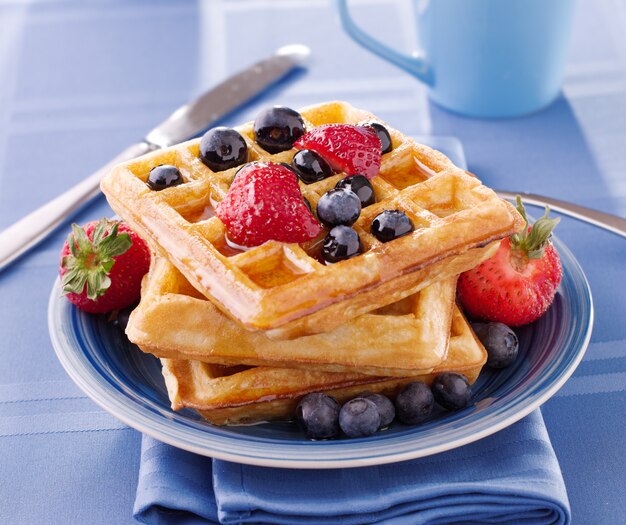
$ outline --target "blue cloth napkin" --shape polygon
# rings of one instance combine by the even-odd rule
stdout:
[[[257,523],[287,524],[338,523],[350,525],[364,523],[415,524],[499,523],[566,524],[570,522],[569,502],[561,473],[540,412],[537,410],[518,423],[480,441],[439,455],[395,464],[351,469],[319,470],[291,470],[249,466],[197,456],[143,436],[142,455],[134,513],[140,522],[155,524],[208,523],[238,524]]]

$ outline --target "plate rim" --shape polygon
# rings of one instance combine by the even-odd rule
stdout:
[[[572,360],[559,374],[558,378],[540,391],[531,400],[526,400],[519,410],[512,411],[510,406],[498,422],[477,432],[421,448],[398,452],[386,452],[382,455],[376,455],[369,451],[364,457],[295,459],[280,457],[279,449],[273,456],[258,449],[259,445],[252,447],[257,456],[242,452],[236,453],[221,449],[217,446],[220,441],[250,441],[245,437],[211,436],[217,443],[197,443],[186,428],[178,432],[189,437],[171,435],[166,431],[171,422],[151,419],[145,408],[109,386],[108,380],[94,367],[88,368],[72,360],[72,355],[80,350],[64,341],[63,335],[54,322],[57,309],[63,304],[59,292],[59,277],[54,282],[48,304],[48,328],[53,347],[58,359],[68,375],[80,389],[100,407],[127,425],[157,440],[193,453],[218,459],[252,465],[279,468],[322,469],[360,467],[386,464],[415,459],[441,453],[480,440],[517,422],[551,398],[571,376],[582,360],[589,344],[594,324],[594,309],[592,293],[585,273],[577,260],[567,246],[558,240],[554,239],[558,251],[566,255],[565,259],[574,266],[569,270],[581,278],[588,304],[589,315],[582,340]],[[97,376],[95,382],[90,380],[93,374]],[[267,443],[260,446],[267,448]],[[82,347],[79,352],[84,354]]]

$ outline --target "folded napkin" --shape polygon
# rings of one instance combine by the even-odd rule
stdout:
[[[338,524],[382,523],[395,524],[508,523],[565,524],[570,522],[569,504],[562,476],[541,415],[538,409],[518,423],[478,442],[435,456],[388,465],[350,469],[320,470],[291,470],[249,466],[197,456],[161,443],[144,435],[134,517],[144,523],[158,524],[207,523]]]

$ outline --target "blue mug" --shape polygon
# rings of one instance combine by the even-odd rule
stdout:
[[[359,44],[412,74],[429,87],[429,94],[433,101],[450,110],[467,116],[492,118],[518,116],[536,111],[548,105],[558,96],[564,72],[571,24],[576,0],[413,0],[422,55],[411,56],[400,53],[370,36],[357,26],[350,16],[346,0],[336,0],[341,22],[347,33]]]

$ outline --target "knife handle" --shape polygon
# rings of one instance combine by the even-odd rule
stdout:
[[[94,198],[100,191],[100,181],[116,164],[127,161],[153,150],[155,146],[146,142],[140,142],[127,148],[104,166],[72,188],[18,221],[0,233],[0,271],[21,255],[36,245],[61,224],[75,213],[80,207]]]

